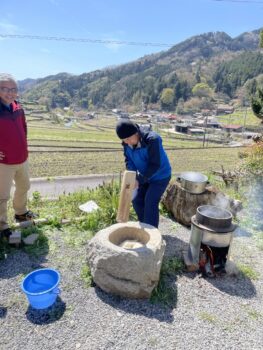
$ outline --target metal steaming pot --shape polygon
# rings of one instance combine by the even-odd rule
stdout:
[[[181,183],[182,188],[183,188],[188,192],[192,193],[193,194],[200,194],[204,192],[205,192],[207,184],[209,184],[209,182],[207,176],[197,172],[183,172],[178,178],[177,176],[177,181]]]

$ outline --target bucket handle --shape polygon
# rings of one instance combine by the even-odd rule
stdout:
[[[61,292],[61,290],[57,287],[51,291],[50,290],[50,294],[60,294]]]

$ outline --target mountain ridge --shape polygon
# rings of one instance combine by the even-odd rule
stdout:
[[[51,108],[78,105],[82,108],[97,107],[114,108],[120,106],[132,106],[139,105],[143,102],[147,104],[159,104],[164,89],[174,89],[174,108],[180,99],[186,101],[193,97],[192,90],[195,85],[201,82],[206,83],[212,90],[226,94],[227,88],[220,89],[215,78],[220,70],[224,73],[224,64],[233,61],[246,52],[250,55],[259,54],[259,64],[263,63],[259,47],[259,35],[261,28],[250,32],[245,32],[232,39],[226,32],[210,32],[194,36],[179,43],[164,51],[144,56],[134,61],[112,67],[106,67],[102,69],[76,75],[65,73],[61,73],[38,79],[27,79],[18,82],[24,98],[47,103]],[[233,97],[240,85],[233,83],[229,97]],[[259,68],[259,74],[263,73]],[[251,74],[248,75],[251,80]]]

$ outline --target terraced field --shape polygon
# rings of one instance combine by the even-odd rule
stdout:
[[[114,131],[116,122],[115,118],[102,118],[86,123],[81,123],[71,128],[54,124],[47,121],[29,121],[28,124],[29,136],[28,134],[29,143],[31,170],[31,177],[48,177],[66,175],[78,175],[106,173],[116,173],[124,169],[124,165],[123,154],[121,144]],[[211,170],[219,170],[222,164],[227,169],[233,169],[239,161],[238,154],[241,148],[229,148],[210,142],[204,149],[202,140],[176,134],[160,131],[163,138],[163,144],[167,151],[174,173],[188,170],[208,172]]]
[[[113,151],[87,152],[35,152],[30,152],[31,174],[32,177],[47,177],[67,175],[83,175],[88,174],[115,173],[124,170],[124,163],[122,149]],[[242,149],[238,148],[210,148],[208,149],[180,149],[167,151],[174,173],[185,171],[197,171],[208,172],[212,170],[220,170],[222,164],[226,170],[235,168],[240,161],[238,154]]]

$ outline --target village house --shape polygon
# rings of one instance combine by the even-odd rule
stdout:
[[[230,133],[231,132],[242,132],[243,127],[241,125],[229,124],[228,125],[224,125],[222,126],[223,130]]]
[[[216,111],[216,115],[225,114],[230,114],[234,112],[234,107],[226,104],[220,104],[219,106],[218,104]]]

